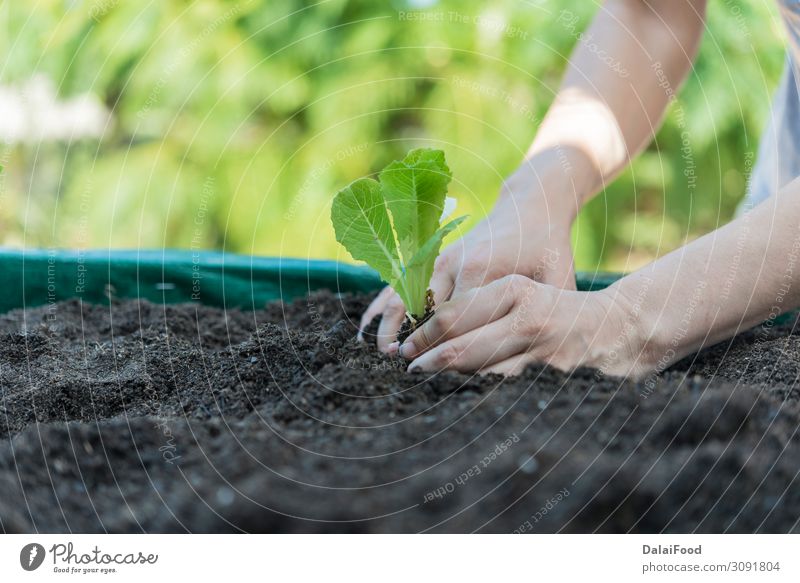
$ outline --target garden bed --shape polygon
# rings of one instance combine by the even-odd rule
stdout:
[[[0,433],[0,521],[5,532],[224,532],[228,531],[293,532],[593,532],[792,532],[800,530],[800,488],[795,487],[800,456],[798,381],[800,338],[794,332],[795,320],[756,329],[684,361],[652,381],[634,384],[601,377],[589,370],[569,374],[534,366],[518,377],[408,374],[404,364],[355,341],[355,325],[370,297],[319,292],[290,304],[273,303],[258,311],[228,311],[196,304],[163,305],[140,301],[117,301],[110,307],[68,301],[0,316]]]

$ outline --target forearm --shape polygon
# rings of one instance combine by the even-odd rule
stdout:
[[[669,254],[621,280],[607,290],[615,305],[625,305],[625,312],[635,319],[635,338],[629,338],[637,368],[644,370],[659,370],[684,356],[720,341],[781,313],[800,306],[800,180],[786,186],[780,193],[733,222]]]
[[[702,34],[705,0],[611,0],[604,5],[588,30],[582,34],[571,57],[562,85],[540,128],[523,164],[509,180],[508,193],[524,200],[526,193],[545,193],[549,209],[553,214],[574,218],[583,203],[595,194],[625,166],[634,155],[650,141],[658,127],[669,102],[691,67]],[[570,13],[565,11],[557,19],[557,25],[573,31]]]

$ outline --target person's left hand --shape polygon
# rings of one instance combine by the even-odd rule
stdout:
[[[400,356],[412,361],[408,370],[436,371],[450,369],[466,372],[517,374],[530,363],[546,363],[563,370],[572,370],[580,366],[600,368],[605,374],[638,376],[642,373],[637,366],[638,338],[631,332],[630,321],[626,327],[627,300],[607,291],[577,292],[538,283],[524,276],[509,275],[438,306],[435,315],[407,338],[401,346],[394,342],[389,352],[399,351]]]

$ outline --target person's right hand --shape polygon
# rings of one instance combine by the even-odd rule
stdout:
[[[437,305],[451,298],[511,274],[523,275],[540,282],[566,289],[575,289],[575,278],[570,236],[572,215],[547,206],[544,197],[538,195],[514,196],[514,189],[521,186],[511,178],[504,187],[509,191],[502,195],[492,213],[458,242],[445,249],[437,259],[430,287]],[[402,301],[392,288],[386,286],[362,315],[359,337],[363,339],[363,331],[375,317],[381,316],[377,340],[378,348],[385,352],[394,340],[406,314]]]

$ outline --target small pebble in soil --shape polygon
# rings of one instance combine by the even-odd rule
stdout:
[[[517,464],[521,472],[528,474],[532,474],[535,473],[539,466],[538,461],[532,456],[522,456],[518,459]]]
[[[219,503],[224,506],[228,506],[234,502],[235,498],[234,492],[230,488],[226,487],[222,487],[217,490],[216,494],[216,498]]]

